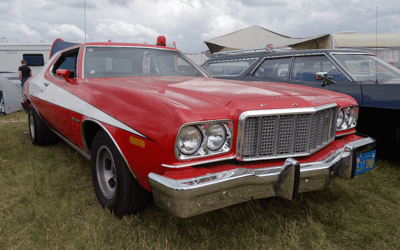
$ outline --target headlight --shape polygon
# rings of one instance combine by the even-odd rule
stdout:
[[[182,126],[177,135],[175,146],[175,157],[180,160],[185,160],[210,156],[229,152],[232,148],[233,128],[233,123],[229,120],[220,120],[216,121],[209,121],[189,123]]]
[[[225,129],[223,125],[218,123],[211,124],[208,130],[208,136],[207,147],[212,150],[214,151],[217,150],[222,147],[225,141],[226,137],[226,133]]]
[[[337,121],[337,128],[340,128],[342,126],[344,119],[344,112],[341,108],[341,110],[339,110]]]
[[[350,129],[354,128],[357,124],[358,116],[358,106],[345,106],[347,107],[342,107],[339,111],[337,121],[337,131],[341,131]]]
[[[179,151],[186,155],[190,155],[197,151],[201,144],[202,138],[200,131],[195,127],[193,126],[189,126],[182,129],[178,136],[178,145]]]

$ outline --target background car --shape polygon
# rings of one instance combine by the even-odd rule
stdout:
[[[367,136],[356,135],[358,108],[354,99],[344,94],[296,85],[232,82],[210,78],[207,73],[177,50],[165,47],[165,41],[160,37],[159,46],[144,44],[112,43],[91,43],[76,45],[54,54],[42,71],[28,81],[24,86],[24,106],[29,113],[29,126],[32,143],[36,145],[48,145],[60,138],[91,161],[93,186],[99,203],[108,208],[117,216],[136,212],[143,208],[152,194],[156,204],[181,217],[188,217],[253,199],[275,196],[291,200],[296,198],[298,193],[320,190],[329,184],[336,177],[350,179],[374,168],[375,150],[375,140]]]
[[[277,82],[288,83],[325,89],[347,94],[353,97],[360,106],[360,115],[357,130],[375,137],[379,140],[378,145],[391,145],[380,153],[396,148],[396,152],[390,152],[391,154],[400,152],[400,70],[393,66],[381,60],[371,53],[358,50],[315,50],[293,51],[275,51],[271,52],[249,50],[245,51],[236,51],[213,54],[202,66],[213,78],[248,81]],[[328,79],[315,76],[318,72],[325,73]]]

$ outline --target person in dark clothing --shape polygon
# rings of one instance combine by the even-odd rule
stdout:
[[[21,83],[22,89],[24,85],[28,78],[32,76],[32,72],[30,68],[27,66],[26,65],[26,61],[24,60],[21,61],[22,66],[19,67],[19,76]]]

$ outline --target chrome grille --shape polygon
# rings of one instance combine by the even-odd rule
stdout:
[[[286,114],[284,109],[279,113],[268,114],[268,111],[259,111],[260,115],[255,111],[246,112],[241,115],[242,123],[239,123],[239,131],[243,131],[238,136],[238,152],[243,160],[278,158],[311,154],[325,146],[334,140],[337,111],[336,103],[315,108],[301,109],[289,109]]]

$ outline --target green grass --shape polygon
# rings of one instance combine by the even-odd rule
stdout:
[[[32,145],[29,137],[27,115],[21,111],[4,117],[0,116],[0,120],[19,120],[24,122],[16,123],[0,123],[0,249],[175,249],[400,249],[400,164],[378,159],[376,165],[376,169],[361,175],[352,180],[345,180],[337,178],[331,186],[321,191],[302,194],[294,201],[289,201],[278,198],[255,200],[186,219],[179,219],[151,203],[140,213],[120,218],[116,218],[107,211],[102,209],[97,201],[91,181],[90,164],[84,157],[62,142],[52,146],[40,147]]]

